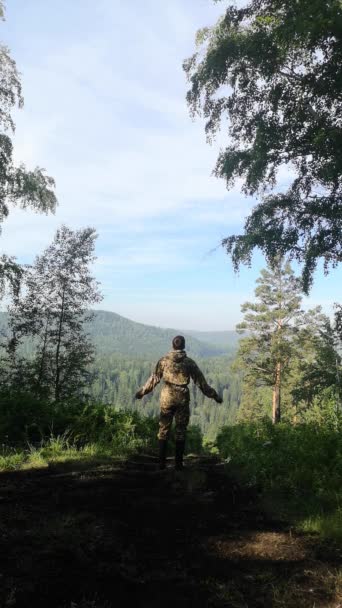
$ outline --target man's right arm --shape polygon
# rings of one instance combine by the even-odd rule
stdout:
[[[143,386],[136,392],[135,397],[137,399],[141,399],[145,395],[153,391],[155,387],[160,381],[162,377],[162,360],[159,360],[154,371]]]
[[[222,398],[218,394],[214,388],[210,387],[207,382],[203,374],[197,365],[193,360],[191,363],[191,376],[195,384],[198,386],[205,396],[215,400],[218,403],[222,403]]]

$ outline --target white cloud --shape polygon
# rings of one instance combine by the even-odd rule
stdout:
[[[200,293],[196,287],[212,277],[214,266],[203,261],[207,252],[218,245],[222,237],[241,226],[253,202],[240,194],[238,185],[228,193],[224,183],[211,175],[220,145],[226,143],[224,133],[212,147],[206,144],[202,121],[192,123],[184,100],[187,87],[181,61],[194,51],[195,32],[200,27],[214,22],[224,9],[224,4],[213,4],[203,0],[176,0],[172,2],[103,0],[92,3],[88,0],[63,1],[49,9],[49,22],[40,21],[41,2],[33,2],[30,8],[30,28],[17,19],[17,40],[7,40],[15,55],[23,40],[29,52],[16,59],[23,78],[26,108],[16,115],[15,157],[17,162],[24,161],[30,166],[43,166],[56,178],[59,206],[55,216],[39,216],[29,211],[13,210],[4,225],[0,243],[2,249],[27,262],[49,244],[58,225],[63,222],[75,228],[87,225],[95,226],[99,233],[97,248],[99,258],[94,268],[103,283],[106,299],[100,305],[136,319],[166,326],[215,329],[234,326],[230,319],[239,315],[242,292],[228,289],[229,278],[223,273],[219,280],[228,288],[221,293],[213,287]],[[193,284],[179,295],[172,289],[162,289],[171,273]],[[148,290],[143,290],[144,274],[155,275]],[[21,7],[12,5],[9,17],[14,20]],[[286,183],[288,173],[283,171],[280,178]],[[67,22],[59,16],[65,13],[70,17]]]
[[[241,221],[245,214],[245,209],[240,210],[240,204],[226,205],[222,214],[218,208],[228,196],[224,184],[210,175],[218,149],[206,146],[202,123],[191,123],[185,101],[186,82],[180,66],[188,47],[192,48],[196,26],[194,16],[205,19],[212,14],[214,20],[220,11],[203,3],[198,7],[176,3],[156,6],[155,2],[146,2],[143,8],[137,0],[123,6],[121,2],[101,1],[94,6],[92,19],[89,14],[89,36],[80,30],[77,36],[62,38],[61,43],[30,63],[21,66],[27,107],[19,116],[16,143],[16,158],[32,165],[43,164],[56,179],[60,203],[55,222],[74,223],[78,220],[100,226],[119,222],[122,226],[137,219],[162,218],[171,212],[185,211],[202,201],[209,208],[199,210],[195,219],[207,222],[224,221],[227,225]],[[84,4],[79,1],[77,10],[82,11]]]

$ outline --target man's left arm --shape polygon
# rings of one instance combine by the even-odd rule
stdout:
[[[222,397],[219,396],[215,389],[210,386],[205,379],[204,375],[195,362],[192,362],[191,371],[191,376],[193,380],[203,393],[206,397],[213,399],[218,403],[222,403]]]

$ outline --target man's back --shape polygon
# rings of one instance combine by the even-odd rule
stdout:
[[[159,362],[161,377],[166,382],[177,385],[188,385],[193,373],[195,364],[193,360],[189,358],[184,350],[179,350],[177,351],[172,351],[165,355]]]

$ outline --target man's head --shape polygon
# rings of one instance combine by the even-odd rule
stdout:
[[[174,337],[172,341],[172,345],[174,350],[184,350],[185,346],[185,339],[183,336],[179,335],[175,337]]]

